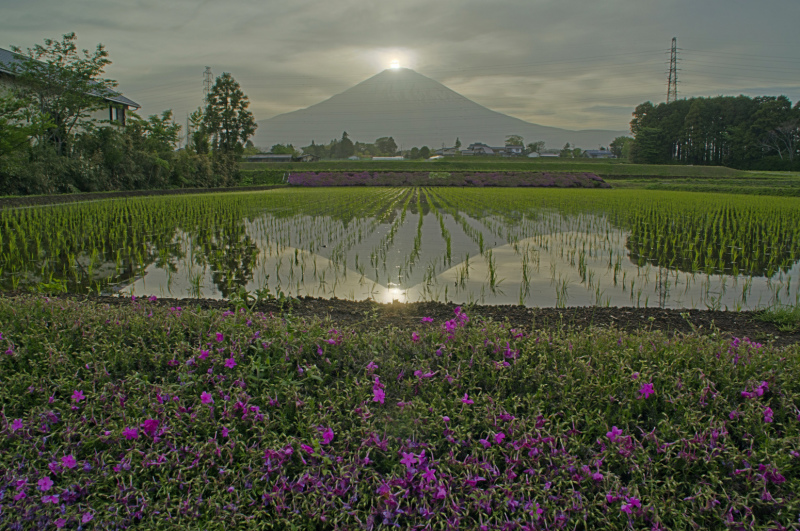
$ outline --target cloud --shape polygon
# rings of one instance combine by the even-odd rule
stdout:
[[[680,96],[744,93],[754,95],[761,89],[788,87],[796,100],[796,73],[800,64],[800,34],[794,26],[800,18],[800,3],[795,0],[768,0],[769,6],[738,0],[613,0],[591,3],[575,0],[499,0],[488,4],[482,0],[407,0],[400,2],[296,0],[292,2],[236,0],[224,3],[207,0],[86,0],[68,3],[51,0],[0,0],[2,48],[15,44],[24,48],[75,30],[81,46],[91,48],[102,41],[114,62],[107,71],[127,96],[142,104],[145,115],[171,107],[179,118],[202,103],[202,71],[210,65],[215,73],[231,72],[249,96],[258,120],[318,103],[381,71],[394,58],[487,107],[522,119],[565,128],[627,129],[631,109],[645,100],[663,101],[666,93],[666,50],[675,35],[681,48]]]

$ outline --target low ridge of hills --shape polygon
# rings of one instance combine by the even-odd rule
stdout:
[[[585,149],[596,149],[600,146],[607,146],[616,136],[629,135],[629,131],[591,130],[574,131],[530,123],[489,109],[459,94],[440,83],[409,69],[401,68],[386,70],[329,99],[306,108],[258,121],[258,128],[253,140],[255,145],[267,148],[273,145],[290,143],[297,147],[309,145],[313,141],[324,144],[335,138],[340,138],[344,130],[353,141],[372,142],[379,137],[392,136],[398,144],[407,148],[426,145],[434,149],[452,145],[458,137],[465,147],[473,141],[502,146],[507,135],[521,135],[526,143],[543,140],[548,148],[561,148],[566,143]]]

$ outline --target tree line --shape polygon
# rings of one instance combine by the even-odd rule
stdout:
[[[800,102],[794,105],[786,96],[765,96],[753,98],[741,95],[736,97],[722,96],[707,98],[697,97],[655,105],[648,101],[636,107],[630,126],[635,139],[630,148],[631,162],[659,164],[675,163],[699,165],[722,165],[742,169],[779,170],[800,170]]]
[[[231,74],[225,73],[217,78],[203,106],[192,113],[186,149],[177,149],[182,137],[182,126],[174,121],[171,109],[145,118],[129,111],[123,119],[92,120],[92,115],[109,106],[109,97],[120,96],[114,90],[116,82],[103,77],[104,71],[111,62],[102,44],[93,51],[78,52],[76,35],[70,32],[59,41],[48,39],[24,53],[17,47],[12,48],[20,60],[5,67],[14,73],[10,88],[0,94],[0,190],[7,194],[38,194],[188,187],[213,187],[234,185],[238,177],[238,159],[256,128],[254,117],[248,109],[249,100]]]

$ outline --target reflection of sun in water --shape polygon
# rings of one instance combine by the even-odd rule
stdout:
[[[390,64],[390,68],[395,69],[399,69],[400,67],[399,61],[397,60],[392,60]]]

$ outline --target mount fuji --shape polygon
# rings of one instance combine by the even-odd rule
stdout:
[[[591,130],[569,130],[534,124],[489,109],[468,99],[436,81],[407,68],[386,70],[324,101],[306,108],[258,121],[258,127],[253,141],[255,145],[268,148],[272,145],[290,143],[297,147],[309,145],[312,141],[325,144],[347,132],[352,141],[371,142],[380,137],[392,136],[397,144],[407,148],[426,145],[433,149],[452,145],[458,137],[465,147],[474,141],[502,146],[507,135],[522,135],[526,143],[543,140],[548,148],[560,148],[566,143],[585,149],[596,149],[600,146],[607,146],[616,136],[629,135],[629,131]]]

